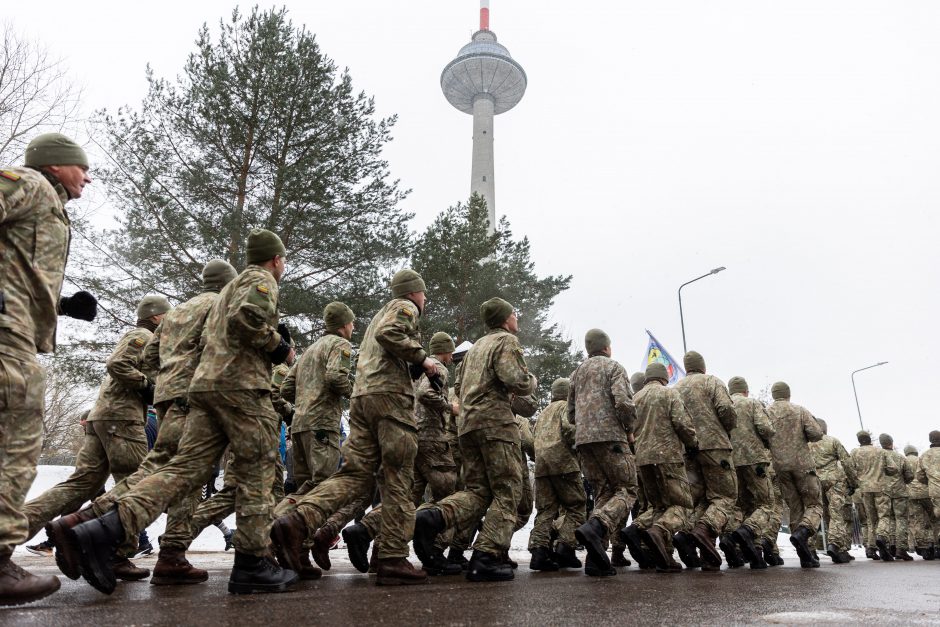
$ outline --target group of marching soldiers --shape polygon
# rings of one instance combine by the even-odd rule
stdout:
[[[533,571],[583,567],[575,551],[583,546],[587,576],[609,576],[628,564],[627,549],[641,568],[676,573],[685,567],[716,571],[723,564],[761,568],[782,563],[775,541],[785,507],[801,567],[819,567],[815,538],[828,504],[826,553],[838,564],[851,560],[845,510],[853,490],[861,495],[870,547],[881,559],[906,558],[906,513],[887,477],[911,484],[906,505],[932,522],[940,495],[940,432],[931,432],[931,449],[914,462],[868,441],[850,455],[805,408],[792,403],[786,383],[774,383],[769,407],[749,397],[746,380],[734,376],[727,385],[706,371],[704,358],[694,351],[683,356],[687,375],[670,388],[667,366],[656,362],[632,378],[613,357],[609,335],[594,328],[585,337],[586,358],[569,377],[552,382],[551,401],[530,427],[538,406],[536,379],[525,362],[515,307],[497,296],[480,305],[485,335],[458,348],[449,334],[438,331],[425,346],[419,331],[427,290],[419,273],[403,268],[389,281],[390,299],[372,318],[355,352],[351,343],[357,315],[344,303],[332,302],[323,310],[323,335],[299,356],[278,308],[278,285],[286,269],[286,250],[278,235],[263,229],[252,229],[245,245],[247,266],[239,273],[224,260],[210,260],[202,270],[203,292],[174,307],[164,296],[147,295],[138,304],[136,325],[121,338],[108,361],[96,404],[87,417],[83,445],[72,477],[24,506],[25,495],[35,475],[41,434],[43,375],[34,355],[53,350],[57,314],[92,321],[98,305],[91,293],[59,296],[70,238],[65,203],[91,182],[83,149],[61,134],[46,134],[29,143],[24,167],[0,171],[0,244],[18,253],[4,256],[0,303],[0,423],[4,434],[0,483],[8,488],[0,499],[0,604],[24,604],[57,591],[58,577],[32,575],[10,560],[13,550],[44,527],[62,573],[110,595],[119,580],[142,580],[152,573],[131,563],[139,533],[165,512],[169,515],[151,582],[157,586],[206,582],[209,573],[190,564],[185,551],[204,526],[236,512],[235,558],[227,589],[233,593],[283,592],[330,569],[329,551],[342,532],[354,567],[375,572],[377,585],[425,584],[430,577],[464,574],[469,581],[511,581],[517,566],[508,555],[512,536],[537,512],[529,544]],[[290,425],[295,491],[285,495],[277,444],[282,421]],[[200,491],[227,450],[226,487],[209,502],[199,504]],[[151,452],[145,452],[144,417],[149,405],[158,413],[159,431]],[[928,560],[935,556],[935,530],[915,531],[915,549]],[[348,397],[349,434],[340,447],[340,425]],[[116,486],[97,496],[108,474],[115,475]],[[593,510],[586,511],[585,484],[593,493]],[[408,561],[412,546],[422,566]],[[534,459],[534,483],[526,459]]]

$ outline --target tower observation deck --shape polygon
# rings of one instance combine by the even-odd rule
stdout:
[[[495,202],[493,117],[512,109],[523,97],[527,84],[527,77],[521,65],[512,58],[507,48],[498,42],[495,34],[489,28],[489,0],[481,0],[480,19],[480,29],[472,35],[471,42],[462,47],[454,60],[447,64],[441,75],[441,88],[448,102],[457,109],[473,116],[473,139],[471,177],[471,193],[475,192],[485,198],[488,209],[489,231],[494,232],[496,223]]]

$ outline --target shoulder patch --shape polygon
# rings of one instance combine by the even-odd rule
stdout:
[[[258,284],[255,289],[260,293],[267,295],[271,292],[269,289],[266,285],[262,284]]]
[[[141,338],[135,338],[131,343],[134,347],[138,348],[142,348],[145,344],[146,342]]]
[[[342,352],[343,357],[347,358],[351,357],[351,351],[348,349],[343,349]]]
[[[413,315],[409,308],[403,308],[398,312],[401,314],[409,318],[413,317]]]
[[[0,171],[0,176],[8,180],[15,182],[20,180],[21,176],[13,172],[5,170]]]

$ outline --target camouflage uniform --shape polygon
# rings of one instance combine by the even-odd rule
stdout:
[[[822,497],[813,456],[807,444],[821,440],[823,433],[817,422],[805,408],[783,399],[776,399],[767,410],[776,432],[771,442],[771,450],[774,466],[784,499],[789,510],[790,530],[794,531],[799,527],[806,527],[813,535],[819,527],[822,516]]]
[[[567,398],[554,401],[542,411],[537,420],[533,437],[533,445],[535,457],[535,504],[537,512],[527,547],[530,551],[539,547],[551,548],[551,534],[553,526],[557,527],[559,541],[573,548],[577,543],[574,532],[585,520],[585,494],[579,465],[574,453],[575,439],[575,428],[567,420]]]
[[[414,407],[414,390],[409,372],[409,364],[421,364],[427,355],[420,343],[418,327],[419,309],[407,298],[395,298],[384,306],[373,318],[363,337],[350,407],[350,434],[343,448],[344,462],[339,470],[297,501],[297,512],[306,522],[309,538],[336,511],[367,494],[372,495],[376,481],[375,474],[380,468],[383,476],[381,528],[382,532],[377,540],[378,559],[407,558],[414,525],[414,505],[412,499],[414,460],[418,449]]]
[[[292,498],[305,494],[338,470],[340,455],[340,425],[344,399],[352,394],[351,360],[352,348],[349,341],[337,334],[329,333],[319,339],[294,364],[281,387],[281,394],[285,400],[295,404],[295,413],[291,427],[292,450],[295,481],[298,487]],[[282,503],[276,510],[277,517],[293,510]]]
[[[147,442],[145,430],[146,407],[141,395],[151,382],[142,371],[143,350],[153,334],[149,329],[139,326],[123,335],[107,362],[105,378],[100,387],[96,402],[87,419],[84,439],[74,472],[68,479],[54,486],[26,504],[23,510],[29,520],[29,532],[34,534],[55,517],[75,511],[86,501],[93,498],[104,486],[110,473],[118,484],[136,471],[147,453]],[[132,551],[136,545],[136,538],[122,549],[124,553]]]
[[[648,507],[635,521],[637,528],[648,529],[654,525],[666,531],[664,538],[667,553],[672,554],[672,535],[685,528],[693,502],[684,462],[686,449],[696,450],[699,444],[692,418],[686,409],[678,392],[674,389],[666,387],[658,379],[650,379],[634,398],[637,412],[636,431],[636,465]]]
[[[517,520],[514,528],[514,532],[523,528],[527,523],[532,513],[534,505],[534,498],[532,480],[528,464],[528,459],[534,459],[534,438],[527,418],[516,414],[515,419],[519,431],[520,441],[520,448],[518,452],[519,461],[522,474],[522,488],[517,509]]]
[[[852,523],[850,491],[857,489],[858,481],[853,461],[840,441],[834,437],[824,434],[821,440],[809,444],[821,486],[824,510],[823,511],[827,534],[827,543],[835,545],[840,551],[846,551],[851,548],[851,527]]]
[[[908,486],[909,496],[909,533],[912,540],[910,548],[916,549],[919,554],[924,555],[924,551],[935,546],[936,534],[934,530],[935,519],[927,485],[915,479],[920,473],[922,460],[918,457],[916,449],[911,448],[909,452],[905,449],[907,459],[915,478]]]
[[[694,474],[700,475],[704,485],[704,494],[695,499],[695,508],[690,521],[691,525],[704,524],[714,536],[721,535],[734,520],[738,486],[733,461],[732,446],[729,434],[735,428],[736,416],[734,406],[722,381],[714,376],[697,372],[691,372],[675,385],[689,413],[692,417],[700,448],[699,452],[687,462]]]
[[[772,525],[774,505],[773,487],[768,471],[772,457],[768,448],[775,431],[769,416],[761,402],[736,392],[731,397],[736,415],[736,425],[730,434],[733,450],[733,457],[738,485],[738,494],[734,518],[736,527],[743,526],[749,529],[756,538],[764,537],[772,532],[775,536],[779,525]]]
[[[873,549],[876,545],[876,537],[880,536],[886,539],[891,535],[890,518],[890,499],[885,495],[884,490],[887,476],[897,476],[900,471],[895,458],[889,451],[875,447],[869,443],[852,450],[851,455],[857,474],[868,526],[868,537],[864,539],[866,547]]]
[[[571,376],[568,403],[568,420],[576,426],[576,444],[584,476],[591,485],[595,495],[595,505],[589,519],[598,519],[605,527],[605,539],[625,525],[637,495],[637,475],[634,457],[628,445],[628,436],[633,430],[636,414],[628,375],[621,364],[601,354],[595,354],[580,364]]]
[[[894,458],[899,470],[898,475],[888,478],[885,487],[885,495],[889,500],[890,505],[888,511],[890,522],[890,532],[887,538],[890,545],[895,546],[905,547],[907,543],[908,531],[908,484],[914,479],[914,472],[907,458],[900,452],[892,448],[888,450]]]
[[[935,442],[931,439],[931,446],[920,456],[920,466],[916,474],[916,480],[928,487],[928,494],[932,504],[934,517],[935,520],[940,520],[940,441]]]
[[[231,468],[238,481],[236,496],[237,526],[234,537],[236,551],[260,557],[267,551],[273,501],[270,489],[275,477],[276,437],[270,426],[279,420],[270,402],[271,354],[283,340],[276,329],[278,286],[274,276],[264,268],[252,264],[224,288],[210,310],[202,335],[205,347],[189,388],[189,415],[177,455],[159,470],[141,481],[116,502],[125,533],[135,535],[156,519],[167,506],[189,494],[208,480],[215,462],[228,445],[233,456]]]
[[[485,512],[484,523],[473,545],[476,551],[498,556],[508,550],[518,514],[518,504],[522,491],[522,472],[519,462],[520,436],[511,407],[510,394],[529,395],[536,389],[536,379],[528,371],[519,342],[515,335],[501,328],[490,329],[470,350],[462,363],[459,396],[460,400],[459,437],[466,489],[455,493],[432,506],[442,511],[446,529],[471,529]]]

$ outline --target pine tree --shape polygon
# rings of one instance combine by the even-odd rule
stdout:
[[[538,277],[530,257],[529,239],[514,240],[508,220],[503,218],[494,234],[488,235],[486,200],[475,194],[467,202],[453,206],[441,213],[419,238],[412,259],[412,267],[421,274],[427,285],[428,302],[422,320],[422,332],[427,336],[437,331],[447,331],[459,342],[466,340],[475,341],[487,333],[478,308],[487,299],[498,296],[513,304],[519,313],[519,339],[525,351],[527,363],[539,380],[539,401],[544,404],[550,401],[550,386],[555,377],[568,377],[583,357],[579,351],[573,351],[570,340],[564,338],[557,324],[550,322],[549,311],[557,295],[569,288],[571,276]]]

